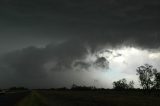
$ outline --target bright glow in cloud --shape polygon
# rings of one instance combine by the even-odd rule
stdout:
[[[160,58],[160,53],[151,53],[150,55],[149,53],[149,58],[154,59]]]
[[[131,47],[122,47],[124,48],[116,49],[108,49],[107,51],[101,52],[98,54],[100,57],[102,56],[106,58],[109,62],[110,63],[109,68],[109,70],[103,71],[98,73],[103,73],[103,75],[97,74],[93,76],[97,76],[97,80],[104,80],[106,79],[108,85],[105,86],[108,87],[112,87],[112,82],[120,79],[125,78],[130,81],[130,80],[134,80],[135,82],[135,86],[138,87],[139,87],[138,76],[136,74],[136,68],[147,63],[153,65],[154,67],[155,68],[160,69],[160,67],[158,63],[160,63],[160,53],[159,51],[155,52],[153,52],[146,50],[139,49]],[[93,75],[94,73],[90,74]],[[101,76],[98,76],[99,75]]]
[[[55,74],[50,74],[50,78],[53,79],[58,82],[60,77],[63,75],[64,79],[65,80],[61,80],[61,83],[65,83],[62,85],[69,87],[74,83],[76,84],[83,85],[87,85],[99,87],[112,88],[112,84],[114,80],[115,81],[125,78],[129,81],[134,80],[135,84],[135,87],[139,87],[139,84],[138,77],[136,74],[136,68],[147,63],[153,65],[154,67],[155,68],[160,69],[160,64],[159,66],[160,60],[160,53],[159,51],[155,52],[151,52],[151,51],[134,48],[126,47],[122,47],[124,48],[114,49],[109,49],[101,51],[95,54],[88,53],[90,54],[83,60],[83,61],[90,64],[90,67],[87,69],[79,70],[76,68],[74,68],[75,70],[63,72],[52,72]],[[94,62],[97,58],[98,57],[105,57],[109,62],[109,69],[102,69],[96,68],[93,66]],[[49,63],[47,66],[48,68],[54,66],[52,62],[51,66]]]

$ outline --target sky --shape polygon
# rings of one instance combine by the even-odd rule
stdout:
[[[0,3],[0,87],[5,88],[13,86],[21,86],[33,88],[69,87],[73,84],[108,88],[112,88],[112,82],[120,79],[125,78],[129,81],[134,80],[136,87],[139,87],[138,77],[136,74],[136,68],[147,63],[152,65],[159,70],[160,68],[160,30],[159,32],[160,24],[160,16],[159,12],[160,8],[160,0],[1,0]]]

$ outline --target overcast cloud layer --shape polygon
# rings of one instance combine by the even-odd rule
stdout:
[[[98,55],[102,52],[113,53],[107,49],[118,49],[125,46],[135,47],[141,49],[150,50],[159,52],[160,42],[160,30],[159,32],[160,24],[160,16],[159,12],[160,8],[160,0],[87,0],[0,0],[0,52],[1,56],[0,61],[0,75],[7,77],[1,77],[2,86],[20,85],[24,85],[32,87],[34,85],[38,85],[35,87],[44,87],[37,84],[39,82],[44,82],[48,88],[51,82],[55,85],[65,85],[62,81],[58,80],[61,84],[56,84],[56,79],[53,73],[65,71],[62,76],[69,74],[67,78],[72,77],[67,84],[73,83],[73,79],[79,80],[83,78],[84,73],[75,79],[76,74],[72,75],[76,71],[82,71],[99,70],[110,70],[110,61],[107,57]],[[53,74],[52,78],[48,78],[50,74]],[[120,57],[120,53],[115,56]]]

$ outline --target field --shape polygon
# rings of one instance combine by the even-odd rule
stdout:
[[[140,91],[116,91],[112,90],[96,91],[82,91],[62,90],[36,90],[38,91],[33,90],[35,91],[25,93],[23,92],[19,93],[15,93],[11,94],[0,95],[0,106],[160,106],[160,97],[159,95],[160,93],[154,92],[153,94],[153,92],[145,94],[144,92]]]
[[[3,94],[0,95],[0,106],[13,106],[20,101],[29,94],[28,90],[26,93],[26,91],[24,92],[10,92]]]
[[[149,95],[144,95],[144,93],[143,92],[131,91],[44,91],[40,93],[48,100],[48,106],[160,106],[160,97],[151,94]]]

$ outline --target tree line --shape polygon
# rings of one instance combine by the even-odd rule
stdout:
[[[138,77],[140,82],[140,86],[144,89],[146,90],[155,89],[160,89],[160,72],[158,72],[156,68],[153,68],[153,66],[148,64],[144,64],[144,65],[137,67],[137,69],[136,69]],[[130,81],[128,84],[127,81],[124,77],[124,79],[122,79],[118,81],[114,81],[113,84],[113,89],[121,90],[128,89],[134,89],[134,81]]]

